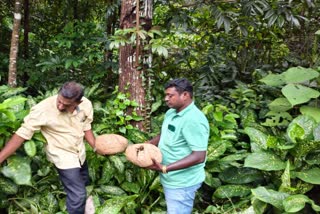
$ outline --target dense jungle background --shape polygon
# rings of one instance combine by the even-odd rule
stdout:
[[[94,103],[95,117],[93,128],[96,135],[114,133],[123,135],[132,143],[141,143],[158,133],[167,107],[163,101],[164,93],[163,84],[174,77],[186,77],[194,84],[195,102],[205,113],[210,123],[210,135],[206,169],[206,180],[196,197],[194,213],[222,213],[227,214],[302,213],[311,214],[320,212],[320,112],[319,108],[320,36],[320,2],[315,0],[174,0],[125,0],[0,0],[0,150],[19,126],[32,105],[57,92],[57,87],[69,80],[80,81],[86,88],[86,96]],[[0,167],[0,213],[66,214],[65,195],[54,168],[46,159],[43,149],[46,140],[38,133]],[[93,197],[97,213],[165,213],[165,203],[158,173],[137,167],[127,161],[124,155],[98,156],[87,146],[87,155],[92,183],[88,188],[88,195]]]

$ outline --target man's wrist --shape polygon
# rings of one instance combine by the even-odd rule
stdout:
[[[165,174],[167,173],[167,167],[168,166],[164,165],[162,167],[162,173]]]

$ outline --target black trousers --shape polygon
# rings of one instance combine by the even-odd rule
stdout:
[[[66,202],[67,210],[69,214],[84,214],[85,209],[86,197],[86,187],[89,183],[89,175],[87,162],[85,160],[85,163],[79,168],[63,169],[59,169],[57,168],[59,175],[61,181],[64,187],[64,189],[67,195]]]

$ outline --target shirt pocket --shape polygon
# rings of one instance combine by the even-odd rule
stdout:
[[[165,140],[165,141],[167,145],[172,145],[172,143],[174,140],[176,129],[174,125],[170,124],[169,123],[166,131]]]

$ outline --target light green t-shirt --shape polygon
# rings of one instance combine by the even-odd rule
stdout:
[[[178,114],[175,109],[170,109],[166,112],[161,131],[161,138],[158,146],[161,151],[163,158],[162,164],[167,165],[177,161],[191,154],[192,151],[205,151],[207,150],[209,134],[209,125],[207,119],[203,113],[195,106],[194,101],[189,106],[180,112]],[[205,173],[204,169],[205,163],[201,163],[190,167],[170,172],[166,174],[161,173],[160,176],[162,185],[169,188],[175,188],[188,187],[203,182],[205,178]]]

